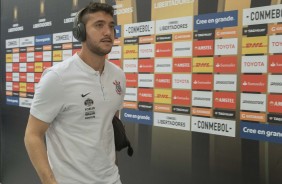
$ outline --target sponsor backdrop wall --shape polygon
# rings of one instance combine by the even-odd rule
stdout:
[[[120,114],[122,119],[126,124],[128,133],[133,143],[136,152],[134,158],[129,158],[123,153],[119,154],[121,173],[124,183],[186,183],[190,181],[194,183],[208,182],[215,183],[281,183],[282,179],[278,173],[282,170],[281,160],[282,126],[282,26],[282,5],[280,0],[141,0],[105,0],[116,9],[115,14],[117,36],[112,50],[107,57],[110,61],[122,68],[126,74],[126,91],[124,107]],[[2,85],[3,149],[2,178],[4,183],[19,183],[19,178],[13,178],[15,170],[19,172],[25,184],[38,180],[24,150],[23,137],[29,110],[36,86],[44,70],[71,56],[80,50],[81,45],[73,36],[71,31],[74,15],[91,0],[48,1],[42,0],[1,0],[1,67]],[[26,164],[30,170],[25,170]]]

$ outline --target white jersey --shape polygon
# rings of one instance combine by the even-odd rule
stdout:
[[[35,94],[30,113],[35,117],[45,122],[50,124],[49,128],[46,133],[46,138],[48,158],[56,179],[59,184],[120,184],[120,177],[118,172],[118,168],[115,164],[115,153],[114,136],[112,124],[112,119],[114,115],[122,106],[125,90],[126,81],[124,72],[112,63],[105,61],[104,71],[101,75],[81,60],[76,53],[74,56],[46,70],[36,88]]]

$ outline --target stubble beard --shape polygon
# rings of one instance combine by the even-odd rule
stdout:
[[[111,52],[112,47],[109,49],[103,49],[100,47],[96,45],[92,44],[88,42],[87,41],[87,46],[91,52],[99,56],[104,56]]]

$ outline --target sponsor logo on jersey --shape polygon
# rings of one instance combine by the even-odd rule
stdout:
[[[192,66],[191,65],[191,58],[173,58],[173,72],[182,73],[190,73],[191,71]]]

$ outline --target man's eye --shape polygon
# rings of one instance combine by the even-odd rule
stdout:
[[[101,28],[105,25],[101,24],[96,24],[95,27],[100,28]]]

